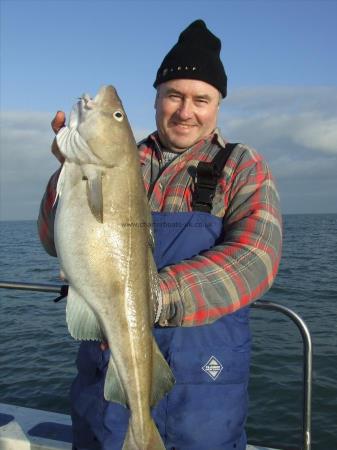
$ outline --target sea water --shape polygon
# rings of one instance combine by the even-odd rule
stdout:
[[[336,214],[324,215],[284,215],[284,238],[283,255],[278,276],[272,288],[263,299],[279,303],[292,309],[304,319],[311,333],[313,344],[313,383],[312,426],[313,450],[337,450],[337,218]],[[69,387],[75,375],[75,361],[78,344],[69,335],[65,322],[65,300],[54,304],[55,294],[28,292],[0,289],[0,402],[60,412],[69,413]],[[301,445],[302,413],[303,348],[299,331],[293,323],[278,312],[253,309],[251,313],[251,325],[253,337],[253,348],[249,394],[250,398],[247,431],[249,442],[264,443],[283,448]],[[1,280],[60,284],[57,260],[44,252],[38,239],[35,221],[15,222],[0,222],[0,276]]]

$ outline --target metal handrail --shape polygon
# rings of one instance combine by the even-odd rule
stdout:
[[[20,282],[4,281],[0,281],[0,288],[20,290],[25,290],[43,292],[61,293],[61,291],[62,285],[54,284],[29,283]]]
[[[311,411],[312,389],[312,345],[310,333],[306,324],[300,316],[290,309],[282,305],[264,300],[259,300],[251,304],[251,308],[270,310],[274,310],[282,313],[291,319],[296,325],[301,333],[303,345],[303,401],[302,418],[303,416],[302,430],[303,450],[311,450]]]
[[[257,300],[250,305],[252,308],[278,311],[290,318],[296,325],[301,333],[304,351],[303,354],[303,425],[302,423],[303,432],[302,436],[303,442],[303,450],[311,450],[311,410],[312,388],[312,344],[309,329],[301,317],[293,311],[285,306],[264,300]],[[43,292],[56,293],[63,295],[65,290],[67,290],[68,285],[29,283],[22,283],[6,281],[0,281],[0,288],[22,290],[26,290]]]

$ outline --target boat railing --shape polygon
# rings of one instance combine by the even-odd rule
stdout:
[[[303,394],[302,417],[302,450],[311,450],[311,409],[312,387],[312,345],[310,333],[308,327],[300,316],[292,310],[282,305],[265,300],[257,300],[251,304],[251,308],[262,310],[272,310],[281,313],[291,319],[295,323],[301,334],[303,345]],[[56,301],[66,296],[68,288],[67,284],[50,284],[28,283],[5,281],[0,281],[0,288],[44,292],[59,294],[59,297],[54,300]]]
[[[251,307],[260,310],[272,310],[281,313],[291,319],[295,324],[300,332],[302,338],[303,348],[303,393],[302,416],[302,450],[311,450],[311,411],[312,389],[312,343],[309,330],[303,319],[291,309],[279,304],[265,300],[258,300],[251,304]]]

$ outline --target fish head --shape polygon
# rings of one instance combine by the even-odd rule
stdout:
[[[105,165],[110,166],[120,165],[128,158],[129,148],[134,149],[136,154],[136,143],[127,117],[121,101],[118,96],[116,89],[112,85],[102,86],[94,98],[87,94],[83,94],[76,106],[70,119],[70,126],[76,127],[80,135],[87,143],[94,155],[98,157]]]

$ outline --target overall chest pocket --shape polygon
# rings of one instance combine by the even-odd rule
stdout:
[[[247,381],[249,374],[250,350],[238,351],[227,350],[221,347],[212,347],[199,350],[199,349],[184,351],[177,351],[170,354],[170,364],[176,379],[176,384],[197,384],[216,385],[241,383]]]

